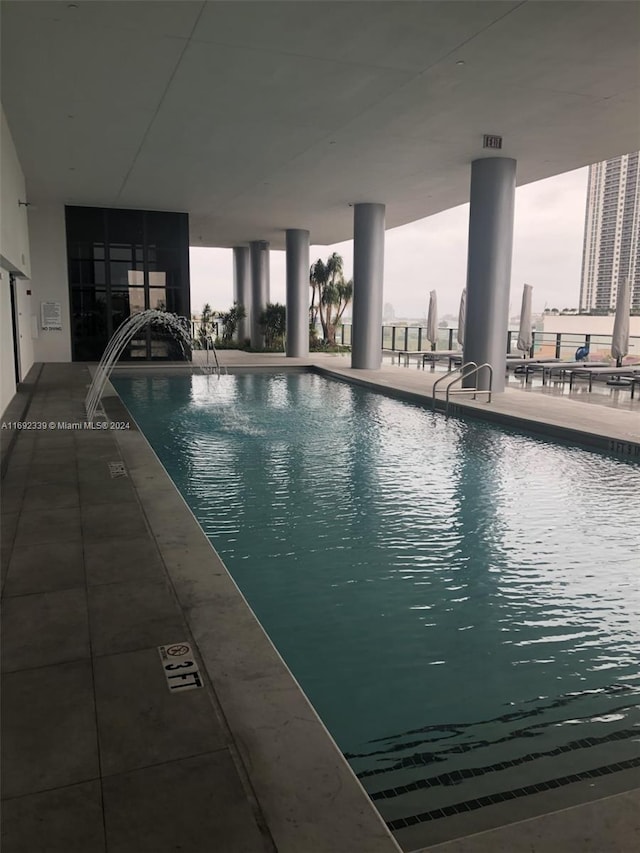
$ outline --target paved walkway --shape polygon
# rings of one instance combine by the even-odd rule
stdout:
[[[6,853],[129,851],[210,850],[205,838],[214,838],[219,850],[270,851],[275,849],[245,788],[232,743],[209,690],[191,690],[178,697],[168,693],[156,645],[188,639],[189,633],[171,590],[130,478],[111,479],[107,463],[121,459],[113,434],[58,429],[20,432],[2,486],[2,534],[4,585],[2,661],[3,667],[3,767],[2,850]],[[82,422],[85,417],[82,403],[89,374],[76,366],[46,366],[27,416],[28,421]]]
[[[399,850],[293,680],[146,443],[136,430],[120,433],[57,428],[60,423],[82,423],[88,372],[83,365],[45,365],[24,420],[57,426],[18,432],[2,485],[3,676],[2,853],[163,853],[171,851],[237,853],[391,853]],[[548,816],[443,845],[442,853],[527,850],[536,853],[626,853],[636,848],[639,796],[634,792],[583,806],[578,818]],[[625,411],[568,400],[509,390],[490,405],[465,401],[467,409],[528,421],[530,428],[578,431],[587,444],[593,437],[633,448],[640,439],[640,408]],[[439,374],[385,364],[381,371],[351,371],[345,357],[319,356],[315,363],[336,374],[424,400]],[[157,647],[178,641],[193,644],[205,688],[170,694]],[[225,352],[222,357],[229,365],[282,365],[283,358]],[[119,420],[118,401],[108,399],[106,407]],[[415,847],[408,834],[403,849]],[[2,431],[3,446],[11,433]]]

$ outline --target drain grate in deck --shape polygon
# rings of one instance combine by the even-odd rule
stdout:
[[[108,464],[110,475],[112,479],[118,478],[127,477],[128,475],[123,462],[110,462]]]

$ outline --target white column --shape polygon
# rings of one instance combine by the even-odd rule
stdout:
[[[509,158],[487,158],[473,161],[471,171],[470,206],[468,249],[466,318],[464,342],[464,362],[473,361],[478,364],[489,363],[493,369],[493,391],[500,392],[504,390],[505,382],[509,295],[511,272],[516,177],[516,160]],[[488,388],[488,371],[484,370],[479,375],[477,388]]]
[[[385,208],[384,204],[362,203],[354,205],[354,282],[353,305],[352,350],[352,368],[361,369],[379,369],[382,361],[382,345],[381,341],[385,226]]]
[[[250,245],[251,273],[251,286],[252,300],[250,320],[250,330],[251,346],[258,348],[264,346],[264,334],[259,323],[260,314],[266,309],[269,299],[269,243],[265,241],[252,241]]]
[[[298,229],[287,229],[286,235],[286,357],[305,357],[309,355],[309,256],[310,236],[309,231]]]
[[[238,323],[237,337],[240,342],[250,337],[251,290],[250,261],[250,251],[248,247],[233,247],[233,298],[236,303],[243,306],[247,316]]]

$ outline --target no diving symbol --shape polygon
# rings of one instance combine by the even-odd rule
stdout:
[[[158,649],[168,689],[173,693],[177,693],[193,689],[201,688],[205,686],[189,643],[183,642],[165,646],[159,646]]]
[[[178,644],[166,647],[166,655],[173,656],[177,657],[186,655],[190,653],[190,647],[185,644]]]

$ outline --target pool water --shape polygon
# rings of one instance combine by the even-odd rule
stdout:
[[[626,461],[473,422],[450,419],[413,405],[309,373],[116,378],[115,386],[272,639],[392,829],[640,764],[640,524],[640,467]]]

